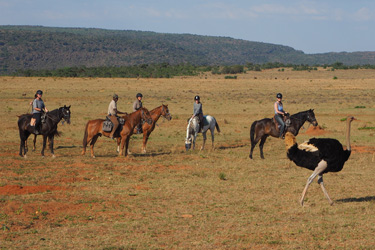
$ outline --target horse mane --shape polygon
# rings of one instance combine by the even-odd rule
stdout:
[[[163,106],[163,104],[155,108],[148,112],[150,112],[150,113],[158,109]]]
[[[291,115],[292,118],[299,117],[306,113],[310,111],[311,109],[310,110],[302,111],[295,114]]]

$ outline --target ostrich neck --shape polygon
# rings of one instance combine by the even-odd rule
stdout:
[[[347,146],[347,150],[350,151],[351,151],[350,138],[351,121],[351,120],[348,119],[347,124],[346,138]]]

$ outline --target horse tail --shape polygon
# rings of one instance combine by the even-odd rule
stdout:
[[[218,122],[215,120],[215,126],[219,134],[221,132],[219,126]]]
[[[85,128],[84,136],[83,141],[83,148],[86,148],[87,146],[88,131],[89,122],[87,122],[87,124]]]
[[[60,132],[56,130],[53,132],[53,134],[54,136],[59,137],[62,135],[62,132]]]
[[[250,133],[250,138],[251,144],[253,147],[254,141],[255,127],[257,123],[257,121],[254,121],[251,126]]]

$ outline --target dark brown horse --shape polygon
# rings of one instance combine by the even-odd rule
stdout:
[[[260,139],[259,149],[260,147],[260,155],[263,160],[264,158],[263,151],[263,147],[266,140],[268,136],[279,137],[279,133],[276,128],[273,118],[264,118],[264,119],[253,122],[251,126],[250,133],[251,148],[249,157],[252,159],[253,152],[254,148]],[[313,126],[317,126],[319,124],[316,120],[315,115],[312,109],[306,111],[300,112],[290,116],[290,120],[291,122],[290,126],[286,127],[286,132],[290,132],[296,136],[303,124],[307,121],[313,124]]]
[[[121,137],[121,149],[119,153],[119,157],[123,155],[124,146],[126,146],[125,151],[125,156],[127,156],[129,142],[130,138],[134,131],[134,128],[143,120],[147,122],[148,124],[152,124],[152,120],[151,116],[149,112],[146,108],[140,108],[140,109],[128,115],[122,116],[125,120],[125,124],[119,127],[115,133],[113,137]],[[102,128],[103,126],[104,119],[97,119],[88,121],[85,130],[83,141],[83,148],[82,155],[84,155],[86,151],[87,144],[90,143],[91,149],[91,157],[95,158],[93,149],[95,144],[98,137],[103,135],[109,138],[110,132],[104,132]]]
[[[150,135],[155,128],[157,122],[162,115],[165,118],[169,121],[173,118],[169,112],[168,105],[162,105],[150,111],[150,113],[152,120],[152,124],[144,123],[142,127],[143,133],[143,141],[142,152],[146,154],[146,147],[148,139]],[[117,140],[117,152],[119,152],[120,144],[121,141],[119,137]],[[136,129],[134,129],[133,134],[137,133]]]
[[[41,130],[40,132],[43,137],[43,145],[41,153],[44,157],[44,152],[46,145],[47,139],[48,137],[51,153],[54,158],[54,152],[53,148],[54,142],[54,136],[58,135],[57,126],[59,122],[63,119],[70,125],[70,117],[71,115],[70,110],[70,106],[68,107],[64,106],[46,113],[46,119],[45,123],[41,125]],[[30,121],[32,117],[32,114],[24,114],[19,117],[18,123],[20,139],[21,140],[20,145],[20,150],[19,155],[27,158],[26,154],[28,150],[27,145],[27,140],[30,134],[34,133],[34,127],[30,127]]]

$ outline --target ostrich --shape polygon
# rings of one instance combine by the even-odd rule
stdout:
[[[303,207],[303,204],[305,195],[309,186],[318,174],[318,181],[326,197],[332,206],[333,202],[330,198],[323,184],[323,174],[330,172],[337,172],[341,171],[345,163],[348,159],[351,153],[350,138],[350,128],[351,122],[356,119],[351,116],[347,118],[346,132],[347,148],[345,151],[342,145],[338,140],[329,138],[313,138],[308,141],[298,145],[293,134],[287,133],[285,137],[285,141],[288,158],[294,162],[298,166],[312,170],[313,170],[313,174],[308,179],[305,188],[304,188],[300,202]]]

